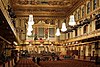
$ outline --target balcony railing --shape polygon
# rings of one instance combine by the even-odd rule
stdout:
[[[3,14],[5,17],[8,23],[11,28],[11,29],[13,32],[18,41],[20,41],[18,34],[17,36],[16,27],[15,29],[13,22],[12,24],[12,19],[9,15],[8,10],[7,12],[7,7],[6,7],[8,4],[6,4],[6,5],[5,7],[5,3],[4,1],[0,0],[0,9],[2,10]]]
[[[67,42],[70,42],[77,41],[85,39],[94,37],[99,36],[100,36],[100,29],[93,31],[89,33],[84,34],[73,38],[67,40]]]

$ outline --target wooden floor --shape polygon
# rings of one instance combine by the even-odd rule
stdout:
[[[100,65],[98,65],[93,62],[89,62],[76,60],[66,60],[52,61],[41,61],[40,60],[39,65],[36,63],[31,60],[33,59],[20,59],[19,62],[14,66],[17,67],[100,67]]]

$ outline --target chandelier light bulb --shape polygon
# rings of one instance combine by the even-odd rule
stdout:
[[[67,30],[66,25],[65,23],[62,23],[62,26],[61,31],[64,32]]]
[[[40,44],[40,46],[43,46],[43,44]]]
[[[13,43],[16,45],[18,45],[18,43],[14,41]]]
[[[70,16],[69,25],[73,26],[76,25],[75,18],[74,20],[74,15],[72,15]]]
[[[32,46],[32,44],[29,44],[29,46]]]
[[[57,36],[60,36],[60,31],[58,27],[55,35]]]

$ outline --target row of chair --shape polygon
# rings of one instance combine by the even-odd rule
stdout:
[[[19,61],[15,67],[39,67],[39,65],[38,65],[31,60],[33,59],[23,59],[19,60]]]
[[[41,67],[100,67],[100,65],[96,65],[95,63],[91,62],[84,61],[76,60],[62,60],[60,61],[41,61],[40,64]]]
[[[15,62],[14,59],[10,59],[10,60],[5,62],[1,64],[0,63],[0,67],[14,67],[15,66]]]

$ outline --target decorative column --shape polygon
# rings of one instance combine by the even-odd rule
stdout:
[[[37,32],[38,33],[37,31],[38,29],[36,26],[34,32],[35,32],[34,36],[34,40],[38,40]]]
[[[48,28],[45,28],[45,37],[47,40],[48,36]]]

